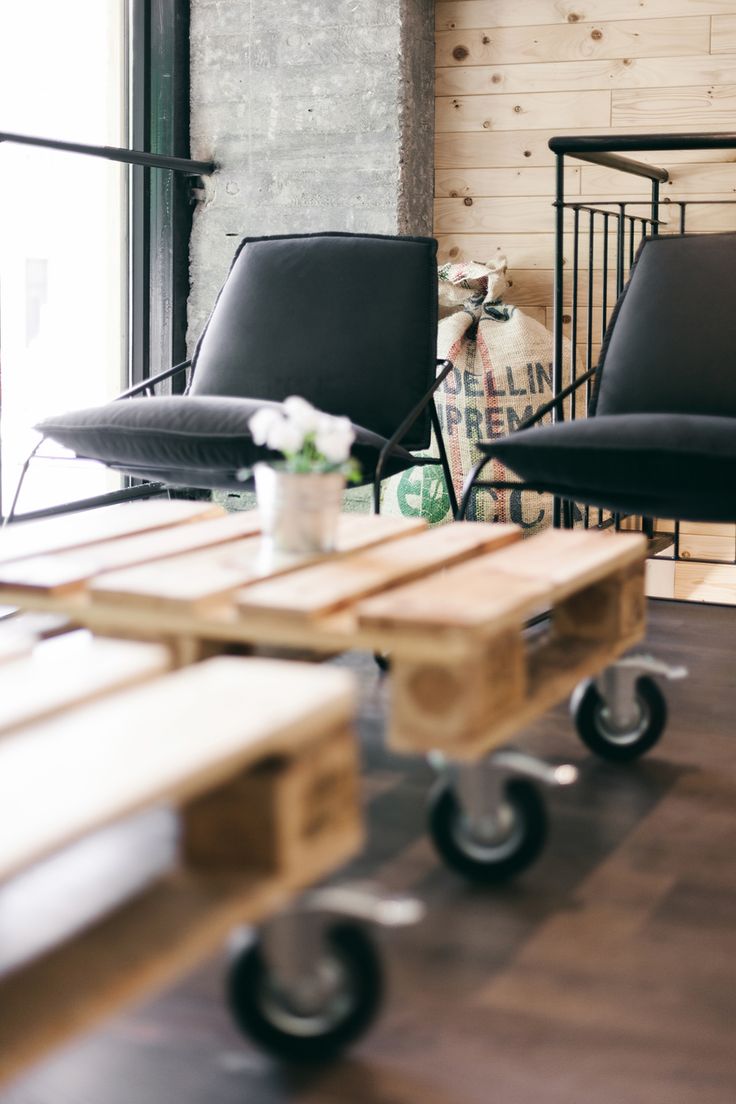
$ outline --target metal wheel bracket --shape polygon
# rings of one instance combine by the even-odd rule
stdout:
[[[686,677],[688,672],[684,666],[671,666],[650,655],[636,655],[624,658],[604,669],[595,680],[595,684],[605,705],[607,723],[614,732],[626,733],[635,729],[640,722],[639,707],[637,702],[636,683],[641,676],[647,675],[676,680]]]
[[[260,947],[275,986],[288,997],[289,1005],[303,1014],[313,1014],[331,1000],[342,979],[329,966],[328,930],[337,923],[343,922],[393,928],[411,925],[422,919],[425,909],[420,901],[412,897],[387,894],[370,885],[344,885],[320,888],[305,894],[298,903],[269,918],[260,928]]]
[[[495,752],[477,763],[445,763],[444,770],[454,790],[463,813],[472,829],[473,835],[488,843],[507,835],[514,821],[514,813],[507,798],[507,785],[514,779],[522,778],[547,786],[571,785],[578,777],[577,768],[570,764],[553,765],[517,749],[507,748]]]

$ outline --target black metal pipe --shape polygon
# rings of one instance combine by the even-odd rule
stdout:
[[[614,151],[622,151],[626,152],[719,149],[736,149],[736,132],[697,133],[686,132],[682,133],[659,134],[647,133],[633,135],[555,136],[549,140],[549,148],[556,154],[604,153]]]
[[[574,207],[573,238],[572,289],[571,295],[570,382],[574,383],[576,379],[578,332],[579,280],[579,247],[580,231],[579,208]],[[575,398],[571,395],[569,410],[570,420],[574,420]]]
[[[588,279],[588,307],[586,339],[586,370],[590,370],[592,366],[593,305],[594,294],[595,212],[589,212],[589,219]],[[589,379],[586,385],[586,410],[590,400],[591,386]],[[575,415],[575,403],[573,399],[573,418]]]
[[[618,215],[617,236],[616,282],[616,287],[617,297],[622,293],[624,281],[624,245],[625,223],[625,204],[619,204],[620,210]]]
[[[651,188],[651,206],[652,232],[652,236],[657,236],[659,231],[658,225],[659,215],[660,188],[659,181],[652,181]]]
[[[610,214],[606,212],[603,218],[603,256],[602,260],[603,272],[601,327],[601,340],[603,340],[607,325],[608,289],[609,272],[608,267],[609,239],[609,222]]]
[[[104,160],[152,168],[169,169],[189,175],[195,176],[212,174],[218,166],[212,161],[201,161],[115,147],[90,145],[4,132],[0,132],[0,141],[96,157]]]

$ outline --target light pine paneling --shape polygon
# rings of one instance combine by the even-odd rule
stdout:
[[[731,0],[469,0],[439,0],[436,6],[436,25],[439,31],[470,28],[509,27],[600,21],[610,21],[613,16],[619,20],[638,20],[663,19],[696,15],[721,16],[726,23],[734,10]]]
[[[712,22],[711,43],[711,52],[715,54],[730,53],[736,52],[736,13],[731,11],[727,13],[713,18]]]
[[[707,16],[693,17],[622,21],[602,20],[596,23],[569,23],[561,25],[510,27],[491,27],[483,29],[436,31],[437,65],[457,64],[472,65],[509,64],[539,61],[550,62],[631,57],[684,56],[709,53],[712,20]],[[615,5],[610,5],[610,10],[615,12]]]
[[[736,85],[725,85],[718,87],[682,87],[631,90],[614,90],[611,95],[611,121],[613,125],[634,126],[638,123],[641,129],[654,130],[659,122],[678,125],[682,129],[700,130],[704,125],[715,125],[724,130],[732,129],[736,118]]]
[[[493,94],[521,94],[575,91],[582,87],[589,90],[656,88],[667,87],[675,70],[683,86],[721,85],[736,83],[736,56],[695,55],[690,57],[629,57],[606,60],[583,60],[553,63],[509,64],[438,67],[436,74],[436,95],[441,96],[455,96]]]
[[[436,173],[435,197],[506,196],[519,192],[525,196],[542,196],[549,198],[551,189],[554,185],[554,177],[550,168],[524,168],[475,169],[467,168],[456,172],[452,170],[441,170]],[[570,194],[578,194],[580,190],[580,168],[572,168],[565,173],[566,189]]]
[[[552,273],[554,253],[554,158],[547,145],[551,136],[736,131],[736,0],[440,0],[436,5],[435,231],[442,261],[507,259],[510,284],[506,298],[551,327]],[[680,230],[680,201],[688,201],[687,229],[701,231],[736,230],[736,193],[736,150],[636,153],[635,158],[669,168],[671,181],[661,187],[663,233]],[[705,551],[714,559],[730,558],[736,539],[733,527],[688,539],[683,547],[693,561],[677,565],[668,588],[682,598],[736,602],[736,565],[701,568],[694,560]],[[646,215],[650,187],[647,181],[570,160],[565,183],[568,198],[602,204],[605,199],[627,199]],[[593,301],[602,301],[602,233],[593,237]],[[580,286],[587,293],[589,229],[582,213],[579,252]],[[572,242],[565,242],[565,304],[571,300]],[[608,314],[613,307],[615,250],[609,247]],[[584,353],[588,340],[584,310],[578,320],[578,351]],[[593,359],[600,353],[600,316],[591,337]]]

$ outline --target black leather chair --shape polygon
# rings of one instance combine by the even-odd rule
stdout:
[[[646,239],[640,247],[628,283],[618,301],[606,333],[598,366],[585,373],[509,436],[479,444],[482,456],[467,479],[458,515],[463,517],[476,488],[508,486],[480,478],[490,460],[497,458],[524,482],[514,485],[559,496],[565,500],[622,513],[691,521],[736,522],[736,233],[702,235],[665,236]],[[588,418],[539,426],[539,421],[590,379],[595,384]]]
[[[47,418],[36,427],[43,437],[133,476],[175,486],[242,490],[247,484],[242,474],[257,461],[274,455],[253,443],[247,425],[255,410],[298,393],[329,414],[349,416],[357,435],[353,453],[361,464],[364,483],[374,482],[374,508],[379,511],[381,479],[416,464],[441,463],[454,511],[456,502],[433,394],[452,366],[436,359],[437,307],[436,241],[426,238],[335,233],[246,238],[240,245],[191,360],[159,374],[107,404]],[[190,375],[185,394],[154,396],[154,386],[188,369]],[[428,448],[433,427],[440,457],[415,457],[411,452]]]

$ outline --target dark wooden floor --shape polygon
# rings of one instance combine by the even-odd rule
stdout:
[[[538,864],[511,886],[490,892],[473,891],[439,865],[423,833],[423,807],[431,774],[419,761],[389,759],[380,746],[380,684],[369,658],[346,660],[361,671],[365,694],[361,725],[365,748],[371,827],[369,850],[352,872],[421,894],[430,908],[422,927],[394,936],[384,950],[391,981],[390,1002],[376,1027],[346,1059],[327,1071],[312,1075],[287,1073],[241,1040],[229,1021],[220,997],[222,962],[214,961],[164,997],[109,1024],[48,1062],[1,1097],[2,1104],[273,1104],[288,1101],[322,1104],[732,1104],[736,1099],[736,714],[735,609],[653,603],[648,645],[659,656],[690,665],[690,679],[667,687],[671,718],[666,736],[650,758],[633,767],[616,768],[586,756],[562,708],[522,736],[523,745],[579,763],[583,776],[578,786],[551,798],[552,839]]]

